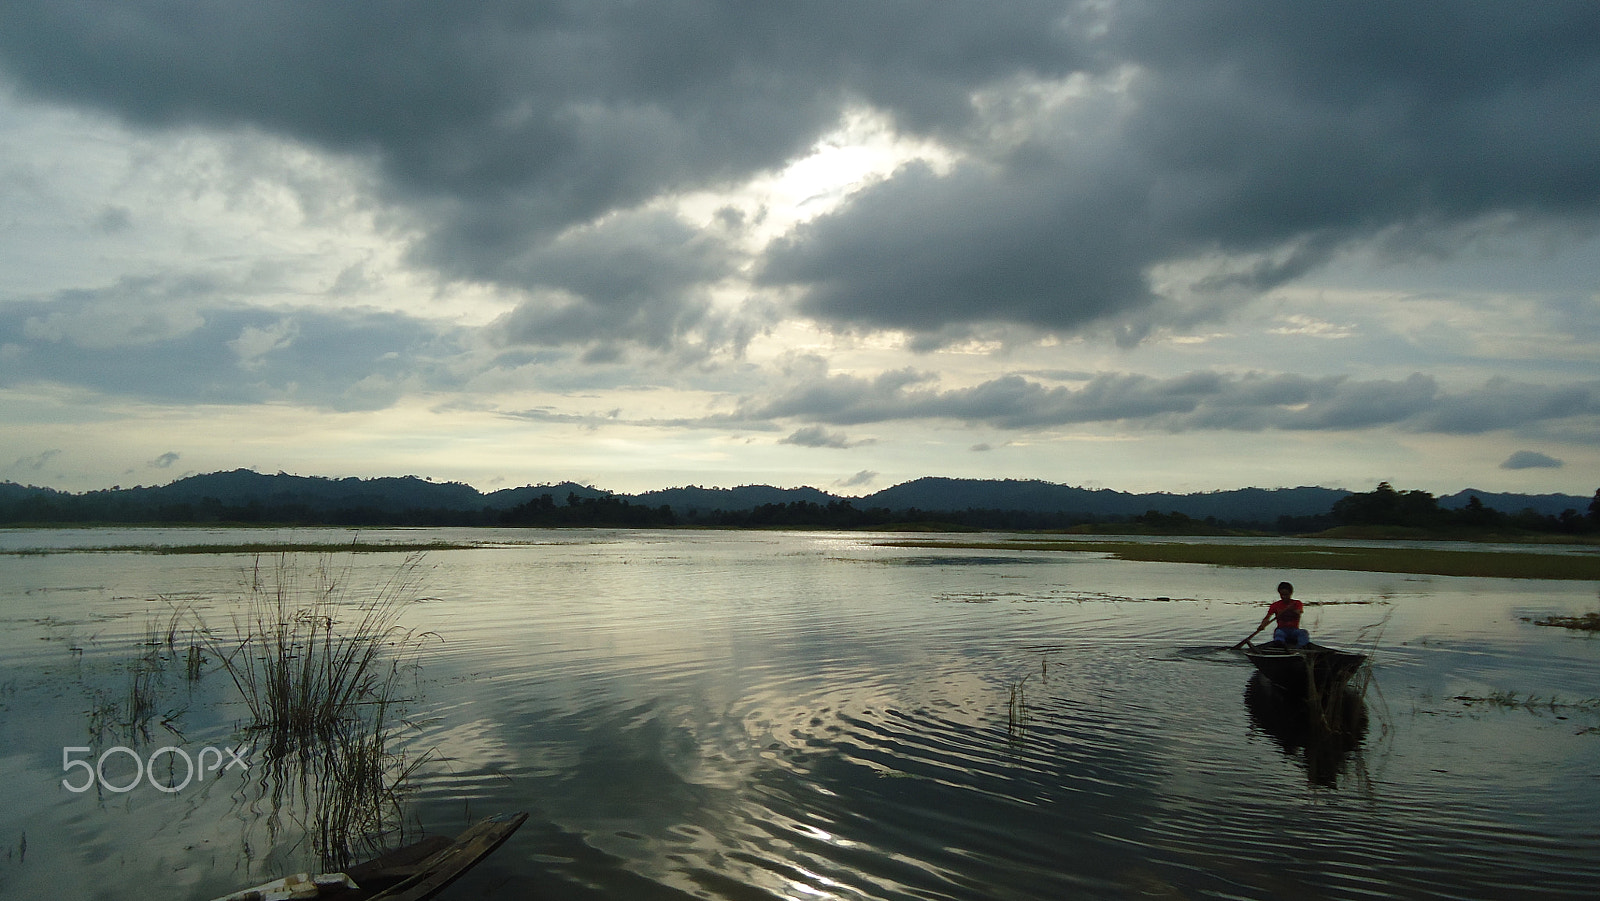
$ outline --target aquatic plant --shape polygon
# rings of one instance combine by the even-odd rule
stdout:
[[[91,740],[98,745],[110,734],[129,744],[150,740],[153,724],[158,723],[172,733],[180,734],[175,722],[186,711],[180,706],[173,705],[165,690],[167,665],[176,657],[175,648],[184,629],[185,610],[175,609],[164,617],[152,617],[146,623],[144,635],[137,646],[142,649],[125,667],[126,682],[119,691],[96,690],[86,712]],[[71,653],[81,655],[84,651],[75,645]]]
[[[399,709],[412,698],[403,690],[416,672],[423,642],[439,636],[406,628],[399,622],[406,607],[421,598],[422,554],[411,554],[382,581],[364,590],[353,589],[348,555],[341,564],[327,554],[310,563],[286,554],[255,562],[247,577],[243,610],[232,615],[229,630],[213,630],[200,623],[201,646],[191,646],[190,672],[198,672],[199,660],[213,658],[230,677],[252,717],[246,731],[259,736],[261,756],[252,771],[255,798],[245,798],[244,807],[255,815],[257,801],[271,801],[263,823],[273,839],[291,824],[308,838],[324,867],[338,868],[375,847],[402,822],[401,798],[408,779],[431,755],[415,756],[394,747],[397,730],[405,724]]]
[[[1370,666],[1364,663],[1350,675],[1319,682],[1312,674],[1308,664],[1305,702],[1314,733],[1329,736],[1358,734],[1366,729],[1366,694],[1372,683]]]
[[[305,838],[315,853],[321,869],[338,870],[357,859],[379,853],[404,824],[403,804],[411,778],[433,756],[428,752],[417,756],[391,746],[395,732],[386,705],[368,720],[344,720],[313,742],[268,752],[253,763],[248,791],[240,797],[241,811],[254,825],[265,829],[271,845],[284,833]],[[269,801],[263,816],[257,801]]]
[[[197,643],[190,643],[185,656],[185,670],[186,680],[191,683],[199,680],[204,663],[208,660],[205,656],[201,646]]]
[[[1600,612],[1591,612],[1580,616],[1550,616],[1537,620],[1525,617],[1523,621],[1529,621],[1536,625],[1557,627],[1589,632],[1600,632]]]
[[[1008,691],[1007,712],[1007,740],[1013,743],[1020,741],[1027,729],[1028,721],[1025,687],[1026,683],[1031,676],[1023,676],[1009,682],[1007,686]]]
[[[1521,709],[1536,713],[1546,712],[1556,714],[1565,711],[1587,711],[1600,710],[1600,699],[1588,699],[1572,701],[1565,701],[1554,695],[1545,699],[1533,694],[1522,696],[1513,691],[1497,690],[1486,696],[1472,696],[1464,695],[1456,696],[1452,699],[1469,706],[1481,705],[1506,709]]]
[[[278,555],[265,564],[257,557],[249,578],[245,611],[231,616],[231,634],[219,633],[201,624],[207,647],[236,685],[252,717],[252,729],[266,734],[271,749],[279,751],[338,734],[340,725],[361,720],[361,707],[372,707],[380,721],[387,707],[400,700],[403,675],[431,633],[417,634],[398,623],[405,606],[417,598],[422,556],[414,553],[366,597],[351,597],[348,564],[337,570],[330,556],[321,556],[307,574],[292,555]]]

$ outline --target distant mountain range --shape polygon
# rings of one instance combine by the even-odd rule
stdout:
[[[1083,488],[1036,480],[980,480],[929,477],[903,483],[863,497],[842,497],[808,487],[785,489],[761,485],[730,488],[679,487],[627,496],[568,482],[482,492],[464,483],[433,481],[413,476],[364,479],[311,477],[236,470],[188,477],[161,487],[118,488],[75,494],[6,482],[0,484],[0,501],[9,521],[27,520],[26,509],[49,505],[124,512],[261,509],[321,515],[358,510],[370,518],[439,523],[486,511],[507,511],[548,495],[563,505],[571,494],[581,499],[607,498],[650,507],[668,506],[678,515],[692,517],[718,512],[748,511],[768,505],[849,503],[858,510],[878,509],[925,512],[985,510],[1068,515],[1092,519],[1123,519],[1152,510],[1226,522],[1272,523],[1283,517],[1313,517],[1328,513],[1334,503],[1351,492],[1321,487],[1249,488],[1192,494],[1138,493]],[[1475,495],[1488,507],[1512,514],[1529,508],[1544,516],[1559,516],[1564,509],[1586,510],[1591,498],[1560,494],[1528,495],[1485,492],[1469,489],[1439,498],[1441,508],[1461,508]]]

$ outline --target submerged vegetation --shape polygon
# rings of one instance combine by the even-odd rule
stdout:
[[[203,698],[238,701],[247,712],[231,742],[250,750],[245,780],[235,791],[235,808],[251,832],[262,832],[267,849],[309,847],[322,869],[338,869],[359,857],[380,851],[404,823],[402,803],[408,781],[431,757],[397,748],[419,677],[421,650],[436,634],[415,632],[400,623],[407,605],[421,598],[422,555],[412,552],[377,585],[354,587],[349,554],[259,556],[245,575],[238,606],[224,625],[213,626],[190,604],[173,603],[168,614],[150,619],[135,657],[124,665],[124,688],[94,693],[87,714],[92,745],[150,743],[161,728],[182,738],[181,720]],[[228,680],[201,694],[206,679],[224,674]]]
[[[423,643],[437,635],[415,632],[399,624],[406,605],[418,599],[422,555],[412,554],[382,583],[361,594],[351,590],[349,565],[323,554],[308,571],[290,554],[257,561],[250,574],[244,611],[232,614],[229,630],[212,629],[196,617],[208,653],[226,670],[252,718],[246,729],[264,753],[260,791],[272,801],[271,833],[279,831],[285,814],[305,826],[324,865],[337,867],[378,846],[383,836],[401,824],[401,787],[427,757],[414,758],[392,747],[401,720],[398,708],[410,699],[404,690],[415,672]]]
[[[348,566],[336,572],[331,557],[323,556],[310,573],[302,572],[291,555],[278,555],[263,566],[260,557],[251,571],[246,611],[232,615],[230,632],[219,632],[200,622],[202,636],[239,691],[252,716],[252,729],[265,734],[274,750],[286,750],[335,735],[347,723],[363,721],[363,707],[370,707],[380,723],[386,708],[400,699],[399,686],[423,639],[398,624],[405,604],[414,597],[421,557],[413,553],[370,597],[348,597]]]
[[[1495,691],[1486,696],[1456,696],[1452,699],[1468,706],[1483,706],[1502,709],[1520,709],[1532,712],[1558,714],[1568,711],[1593,711],[1600,710],[1600,699],[1589,699],[1573,701],[1563,700],[1553,695],[1546,698],[1531,694],[1524,696],[1512,691]]]
[[[1600,632],[1600,613],[1592,612],[1578,616],[1550,616],[1536,620],[1529,618],[1524,619],[1532,622],[1536,625],[1557,627],[1586,632]]]

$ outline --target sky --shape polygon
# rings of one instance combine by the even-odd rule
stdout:
[[[1591,494],[1600,483],[1600,3],[934,0],[555,2],[0,0],[0,479],[76,491],[168,483],[189,474],[239,468],[329,476],[415,475],[492,489],[570,480],[627,493],[674,486],[806,485],[855,496],[923,476],[1034,479],[1135,492],[1302,486]]]

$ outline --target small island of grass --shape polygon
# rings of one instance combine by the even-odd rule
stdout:
[[[1588,632],[1600,632],[1600,613],[1592,612],[1579,616],[1551,616],[1536,620],[1530,620],[1536,625],[1557,627]]]

